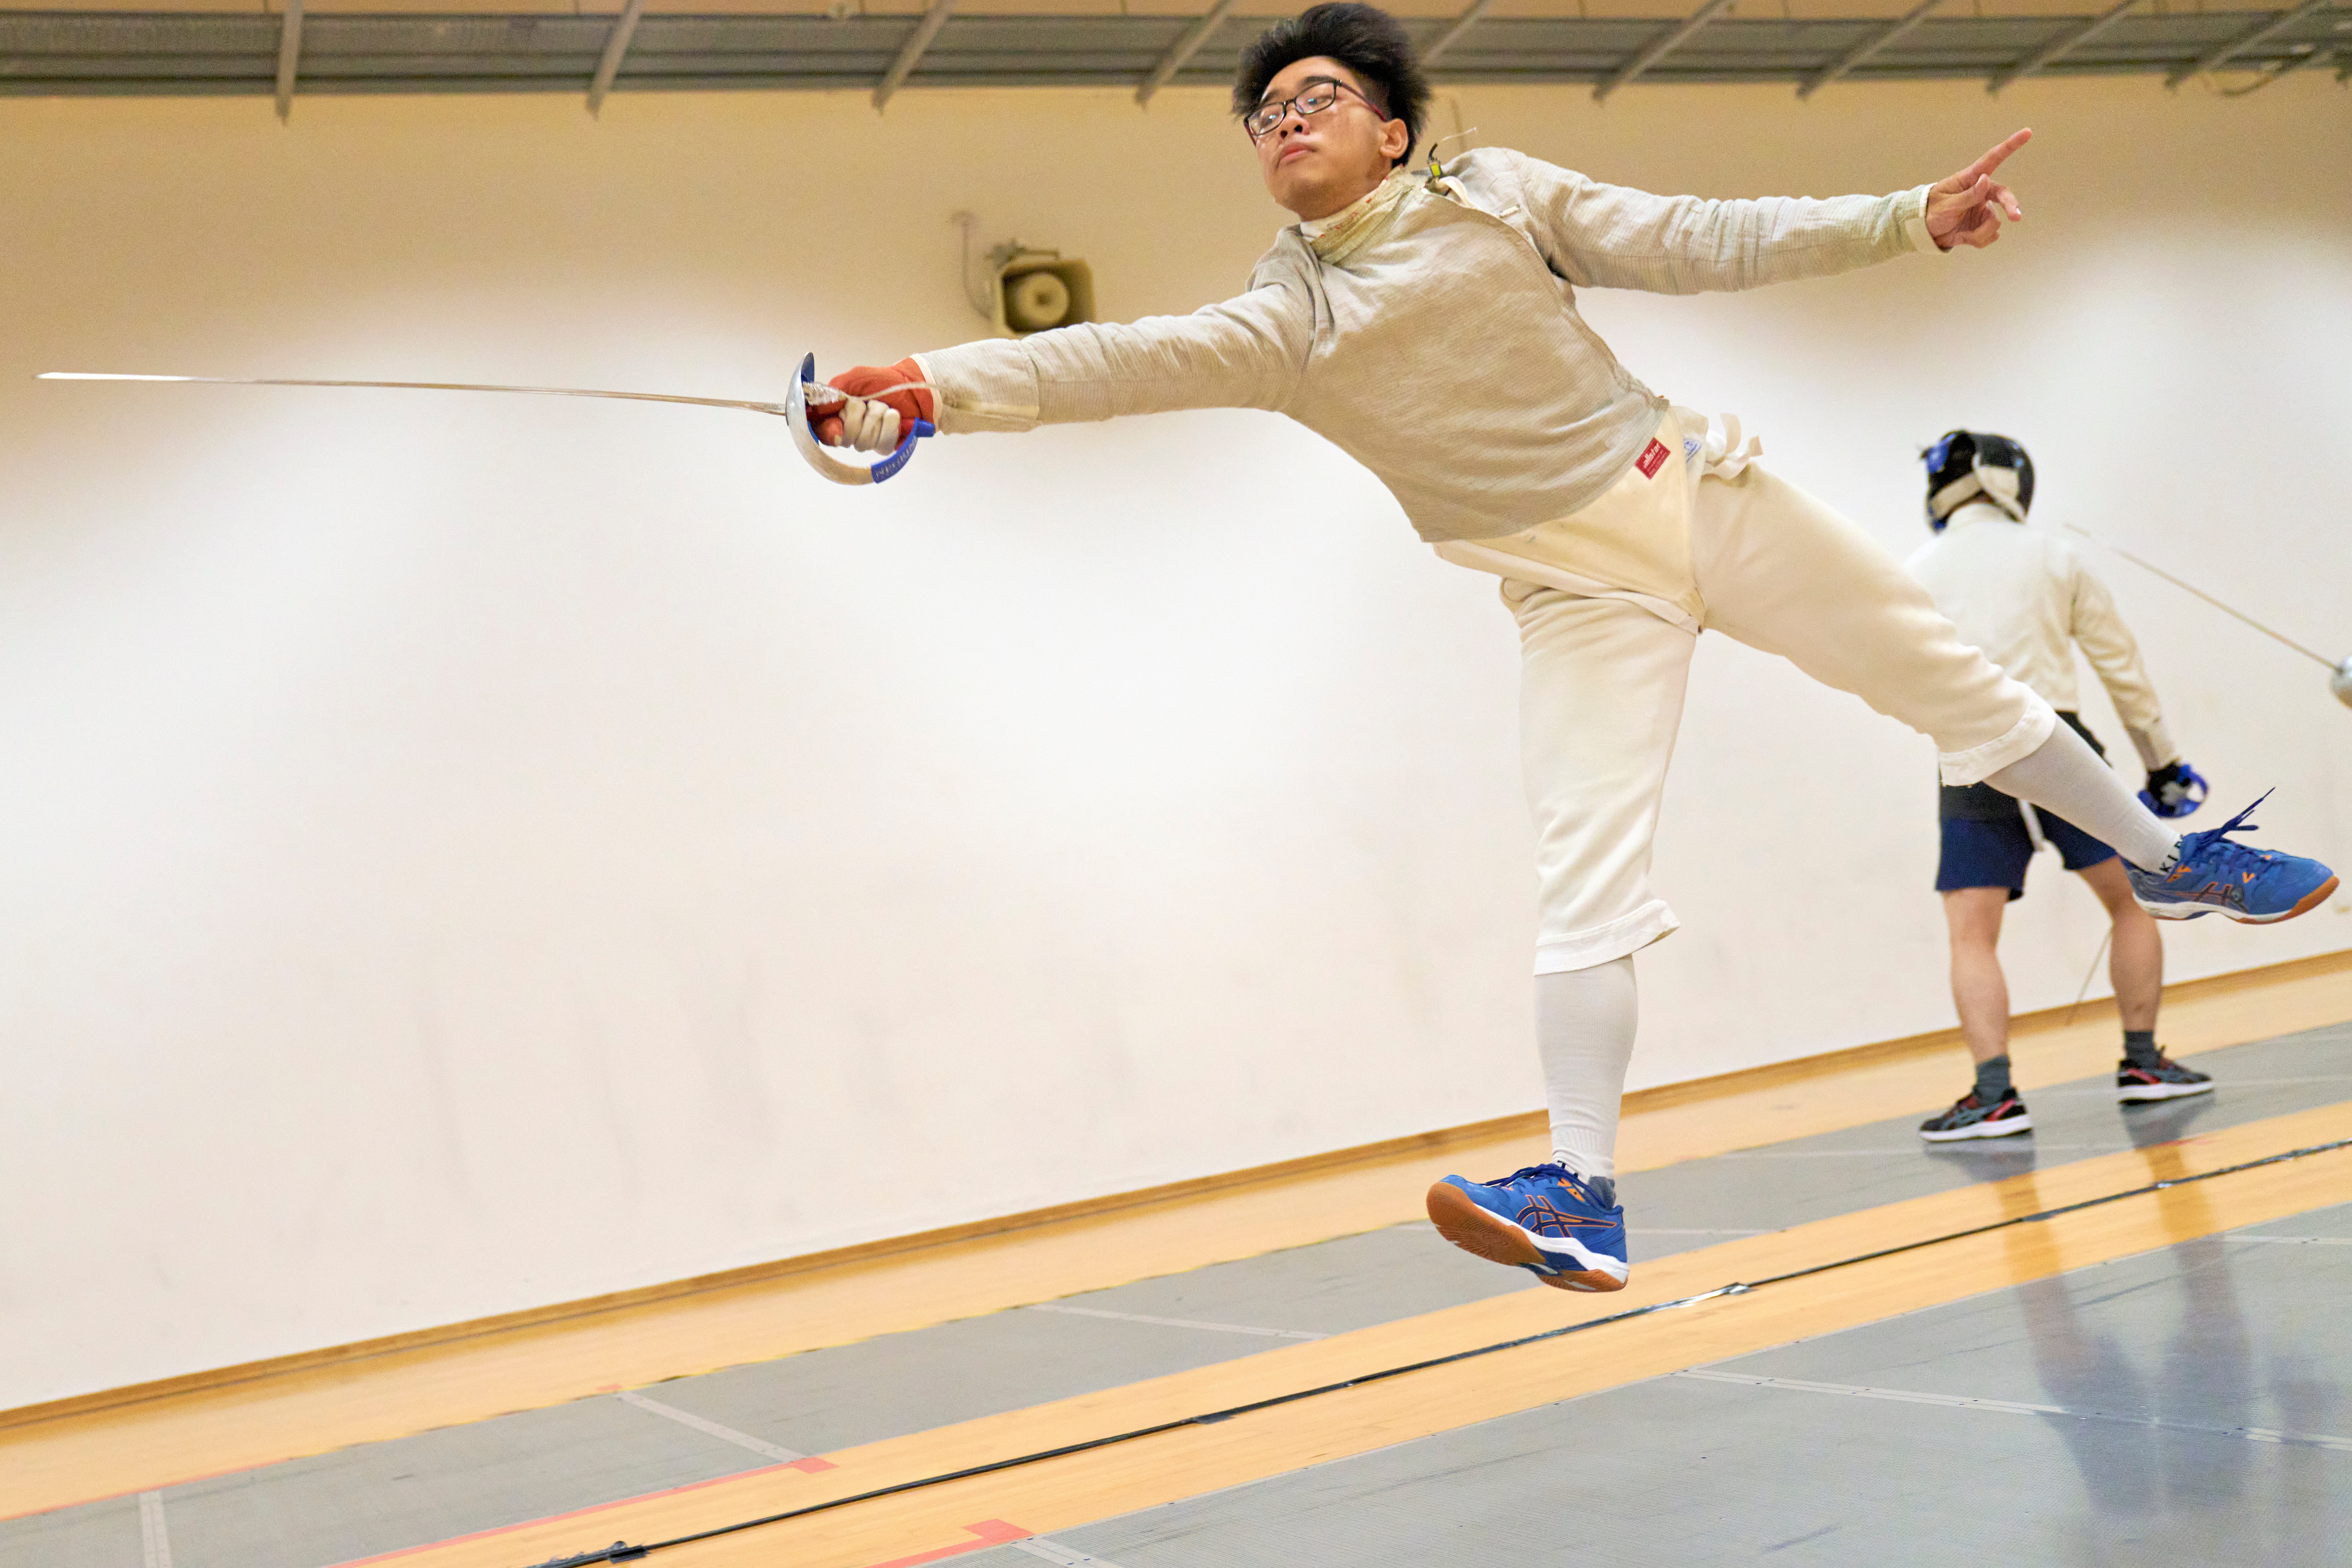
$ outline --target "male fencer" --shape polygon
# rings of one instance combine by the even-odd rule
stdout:
[[[1947,782],[1984,782],[2063,816],[2118,848],[2143,902],[2273,919],[2309,907],[2335,880],[2324,866],[2204,834],[2183,840],[2145,809],[2045,701],[1961,640],[1916,582],[1866,535],[1630,374],[1578,313],[1576,289],[1606,286],[1675,293],[1748,288],[1991,244],[2021,210],[1994,173],[2029,137],[2021,131],[1951,177],[1883,196],[1711,200],[1618,188],[1509,149],[1479,149],[1427,171],[1410,166],[1430,95],[1403,27],[1373,6],[1328,3],[1272,26],[1243,53],[1232,100],[1270,195],[1293,215],[1237,296],[1184,316],[1066,328],[953,347],[834,378],[851,398],[820,432],[832,442],[886,450],[918,416],[952,435],[1213,405],[1279,411],[1328,438],[1379,476],[1441,559],[1495,575],[1523,641],[1523,767],[1537,828],[1541,922],[1535,951],[1537,1028],[1552,1128],[1552,1160],[1488,1183],[1447,1177],[1427,1197],[1432,1219],[1454,1244],[1568,1289],[1615,1290],[1629,1276],[1612,1160],[1620,1099],[1636,1027],[1633,953],[1676,929],[1675,917],[1648,884],[1651,843],[1696,636],[1710,627],[1773,654],[1936,739]]]
[[[1906,563],[1963,639],[2042,699],[2097,753],[2105,752],[2076,712],[2075,647],[2080,647],[2105,687],[2147,773],[2141,801],[2167,820],[2188,816],[2204,800],[2207,785],[2173,743],[2137,646],[2105,585],[2063,539],[2026,523],[2035,489],[2034,467],[2021,445],[2001,436],[1956,429],[1926,452],[1927,520],[1935,536]],[[1942,895],[1949,933],[1951,984],[1964,1038],[1976,1066],[1970,1091],[1919,1128],[1923,1140],[1943,1142],[2008,1136],[2031,1131],[2031,1113],[2011,1079],[2008,989],[1996,950],[2006,904],[2021,897],[2038,838],[2096,894],[2111,921],[2110,974],[2124,1032],[2116,1090],[2123,1102],[2148,1101],[2210,1092],[2211,1078],[2170,1060],[2155,1043],[2164,956],[2158,921],[2138,904],[2116,849],[2059,816],[2021,804],[1988,782],[1939,789],[1940,856],[1935,888]]]

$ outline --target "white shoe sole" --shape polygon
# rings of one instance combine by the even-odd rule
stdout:
[[[2150,903],[2134,895],[2135,901],[2149,915],[2159,920],[2180,921],[2199,918],[2206,914],[2220,914],[2237,922],[2253,924],[2276,923],[2308,912],[2326,900],[2338,889],[2340,879],[2332,876],[2327,882],[2309,894],[2292,910],[2270,915],[2254,915],[2239,912],[2220,905],[2180,902]]]
[[[1425,1203],[1429,1216],[1441,1237],[1475,1256],[1507,1266],[1546,1269],[1538,1278],[1556,1289],[1588,1291],[1612,1291],[1622,1289],[1630,1276],[1630,1266],[1610,1256],[1585,1248],[1570,1238],[1538,1237],[1523,1227],[1484,1208],[1457,1188],[1442,1182],[1431,1187]]]
[[[2117,1100],[2125,1103],[2147,1102],[2210,1093],[2216,1086],[2209,1081],[2196,1084],[2178,1084],[2168,1083],[2137,1085],[2118,1089]]]
[[[1943,1131],[1921,1131],[1920,1137],[1928,1142],[1937,1142],[2003,1137],[2031,1131],[2032,1115],[2028,1112],[2006,1119],[1976,1122],[1961,1128]]]

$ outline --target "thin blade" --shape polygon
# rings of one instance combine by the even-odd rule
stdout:
[[[2331,669],[2336,668],[2336,662],[2294,640],[2129,551],[2103,540],[2071,522],[2064,527],[2188,593],[2278,642]]]
[[[491,393],[628,400],[738,409],[781,416],[786,412],[783,404],[622,391],[517,385],[293,378],[234,378],[106,373],[41,372],[36,379],[112,382],[161,382],[269,386],[340,387]],[[810,388],[810,399],[824,404],[831,388]],[[832,400],[838,400],[840,394],[832,392]]]

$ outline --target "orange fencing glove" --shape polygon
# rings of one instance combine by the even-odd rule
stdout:
[[[936,394],[927,385],[918,362],[910,356],[889,367],[856,366],[831,377],[828,385],[846,395],[843,401],[821,413],[812,410],[811,428],[819,442],[881,454],[896,449],[904,433],[919,419],[936,425]]]

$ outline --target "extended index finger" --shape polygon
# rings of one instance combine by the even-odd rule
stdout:
[[[2019,130],[1982,155],[1958,177],[1962,184],[1971,183],[1979,176],[1991,174],[2009,157],[2031,140],[2033,132],[2029,128]]]

